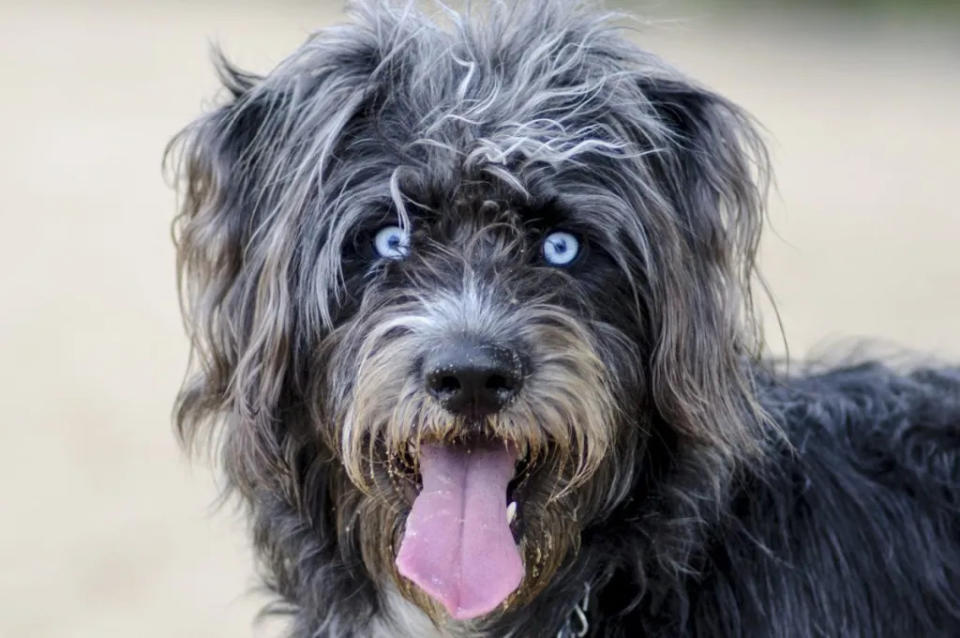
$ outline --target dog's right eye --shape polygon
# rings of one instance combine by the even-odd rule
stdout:
[[[391,225],[381,228],[376,234],[374,238],[374,246],[378,255],[383,258],[397,260],[405,258],[409,252],[409,232],[401,227]]]
[[[574,262],[578,255],[580,250],[580,241],[576,236],[570,233],[562,231],[554,231],[544,239],[542,247],[543,256],[546,262],[555,266],[567,266]]]

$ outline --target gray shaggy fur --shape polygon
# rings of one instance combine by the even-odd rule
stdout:
[[[180,133],[170,155],[182,180],[182,210],[175,227],[183,306],[195,358],[176,407],[178,429],[187,446],[208,442],[218,450],[231,487],[247,505],[266,582],[291,616],[290,635],[298,638],[413,633],[411,622],[453,635],[555,635],[590,585],[590,633],[596,636],[955,636],[960,629],[960,371],[920,370],[902,376],[876,363],[806,377],[777,374],[762,363],[750,288],[765,199],[767,160],[751,120],[741,110],[625,40],[614,23],[587,3],[543,0],[521,3],[494,2],[459,13],[440,6],[432,19],[413,5],[371,1],[353,4],[354,23],[320,31],[264,78],[241,72],[221,58],[217,66],[231,99]],[[512,346],[529,361],[529,376],[518,400],[483,424],[484,435],[512,441],[525,451],[516,534],[528,572],[520,589],[495,613],[472,623],[455,623],[393,568],[394,553],[416,484],[419,443],[462,436],[470,425],[443,412],[419,386],[422,354],[456,332]],[[578,234],[586,250],[570,268],[551,267],[539,254],[543,235],[556,227]],[[372,233],[390,223],[410,232],[410,254],[403,260],[380,259],[371,250]]]

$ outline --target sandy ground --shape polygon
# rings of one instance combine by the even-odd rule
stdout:
[[[175,300],[169,222],[174,212],[173,195],[161,179],[160,156],[167,138],[208,104],[216,89],[206,57],[208,39],[218,40],[244,66],[263,71],[336,13],[337,3],[14,3],[0,4],[0,109],[4,151],[0,156],[0,273],[0,408],[6,416],[0,432],[0,635],[36,637],[252,636],[251,619],[260,604],[241,521],[229,511],[212,514],[213,482],[205,466],[188,466],[174,445],[168,414],[187,356]],[[960,40],[957,25],[926,25],[773,15],[745,22],[700,10],[641,36],[650,47],[749,108],[767,126],[780,184],[761,264],[774,291],[795,356],[853,334],[883,339],[933,355],[960,357],[960,284],[958,184],[960,136]],[[772,351],[783,350],[774,330]]]

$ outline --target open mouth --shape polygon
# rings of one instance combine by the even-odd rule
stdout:
[[[523,562],[516,540],[519,529],[518,503],[515,499],[522,483],[517,469],[524,466],[515,447],[505,441],[486,438],[474,438],[461,441],[422,444],[419,453],[421,488],[415,498],[406,522],[405,532],[396,560],[398,571],[445,607],[452,618],[462,620],[483,616],[498,607],[518,587],[524,576]]]

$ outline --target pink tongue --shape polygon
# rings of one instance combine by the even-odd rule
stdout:
[[[495,609],[518,586],[524,575],[523,565],[506,518],[506,489],[514,473],[515,455],[502,443],[491,442],[475,445],[424,445],[421,450],[420,463],[423,487],[407,519],[405,533],[396,561],[399,572],[445,606],[452,618],[462,620],[481,616]]]

